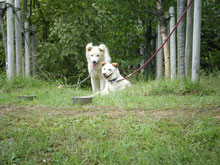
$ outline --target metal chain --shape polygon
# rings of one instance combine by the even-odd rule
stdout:
[[[90,78],[90,75],[78,83],[73,85],[68,86],[59,84],[55,84],[59,87],[57,88],[69,88],[76,87],[80,85]],[[45,78],[51,82],[55,82],[53,80],[48,77],[44,71],[42,71],[42,70],[38,65],[37,63],[37,67],[42,74],[42,76],[43,74]]]
[[[59,86],[61,89],[62,87],[69,88],[76,87],[80,85],[90,78],[90,75],[84,79],[80,82],[76,84],[70,86],[60,85]]]

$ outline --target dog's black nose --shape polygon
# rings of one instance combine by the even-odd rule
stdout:
[[[96,64],[96,61],[93,61],[93,64]]]

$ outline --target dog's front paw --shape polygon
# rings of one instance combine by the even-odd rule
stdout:
[[[101,93],[102,96],[107,95],[108,95],[108,91],[107,90],[103,90]]]

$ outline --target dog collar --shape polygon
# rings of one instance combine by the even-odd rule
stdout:
[[[113,83],[115,81],[116,81],[117,78],[110,80],[108,80],[108,82]]]

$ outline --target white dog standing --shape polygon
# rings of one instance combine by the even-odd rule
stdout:
[[[93,93],[98,93],[96,92],[101,91],[104,89],[105,85],[105,81],[102,75],[101,68],[102,68],[101,63],[103,62],[110,63],[111,61],[107,47],[103,44],[101,44],[98,46],[93,46],[92,42],[86,45],[86,54],[88,65],[88,70],[91,78],[91,82],[93,91]]]
[[[123,78],[120,74],[118,67],[118,63],[106,64],[108,63],[103,62],[102,65],[102,72],[103,76],[106,80],[106,83],[105,88],[101,93],[101,95],[106,95],[110,93],[108,92],[113,92],[118,90],[122,90],[126,88],[127,87],[131,86],[131,84],[128,80],[124,79]]]

